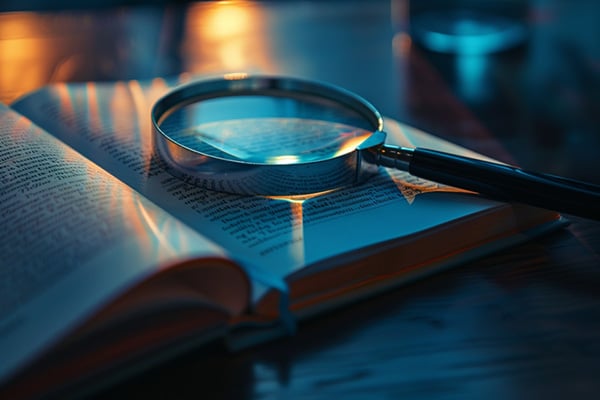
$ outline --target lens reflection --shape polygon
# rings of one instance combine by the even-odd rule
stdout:
[[[161,129],[182,146],[213,157],[252,163],[271,164],[294,164],[326,160],[352,151],[372,133],[368,128],[368,122],[355,112],[323,99],[307,97],[254,96],[234,96],[211,99],[189,104],[174,111],[161,122]]]

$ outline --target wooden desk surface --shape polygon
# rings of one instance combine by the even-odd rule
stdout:
[[[600,183],[600,33],[597,22],[600,8],[593,2],[547,1],[528,10],[529,36],[521,46],[492,56],[459,56],[428,52],[403,32],[403,0],[364,2],[190,3],[173,6],[104,7],[94,10],[0,13],[0,101],[9,102],[24,93],[51,82],[97,80],[139,79],[183,73],[204,74],[239,71],[285,74],[330,81],[362,94],[388,115],[503,160],[516,162],[528,168]],[[202,349],[105,390],[101,396],[192,396],[196,398],[363,398],[370,394],[386,398],[414,397],[421,398],[596,398],[600,386],[600,223],[574,218],[567,229],[301,324],[299,334],[231,355],[216,349]]]

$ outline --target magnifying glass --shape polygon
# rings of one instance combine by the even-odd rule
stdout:
[[[383,131],[383,120],[376,108],[360,96],[334,85],[286,77],[232,75],[217,79],[200,81],[179,87],[157,101],[151,111],[156,153],[172,173],[190,183],[213,190],[246,195],[287,196],[317,193],[359,184],[378,172],[380,166],[404,170],[413,175],[448,185],[473,191],[497,200],[514,201],[590,218],[600,219],[600,186],[553,175],[530,172],[514,167],[421,148],[408,148],[385,144],[386,135]]]

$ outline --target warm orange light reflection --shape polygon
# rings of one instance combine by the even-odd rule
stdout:
[[[113,94],[110,100],[110,114],[112,117],[112,129],[116,140],[122,141],[127,140],[130,138],[132,130],[131,125],[133,121],[137,121],[137,115],[133,109],[133,103],[131,100],[129,87],[126,82],[116,82],[114,86]]]
[[[90,127],[92,131],[97,132],[101,132],[103,128],[102,119],[99,108],[98,101],[98,96],[96,92],[96,86],[91,83],[87,83],[86,86],[88,93],[89,94],[87,98],[88,102],[88,109],[89,111],[88,116],[89,120],[88,122]]]
[[[28,36],[33,31],[37,31],[37,27],[35,23],[38,18],[40,18],[38,14],[29,12],[19,12],[17,13],[13,13],[0,15],[0,37],[7,39],[16,39]]]
[[[225,69],[238,69],[246,66],[246,57],[243,40],[239,40],[239,37],[243,35],[250,29],[251,25],[250,15],[246,12],[246,8],[230,4],[221,4],[211,10],[210,16],[206,21],[204,25],[204,33],[208,34],[208,38],[218,42],[218,46],[215,48]]]
[[[267,16],[261,5],[256,3],[243,1],[226,1],[213,3],[199,3],[191,6],[186,16],[182,53],[183,57],[184,69],[194,73],[213,73],[219,71],[236,71],[245,70],[265,72],[275,72],[274,63],[271,56],[267,52],[269,41],[269,34],[265,29]]]
[[[40,30],[41,21],[43,17],[34,13],[8,13],[0,15],[0,63],[2,67],[0,74],[0,92],[2,96],[0,100],[7,102],[46,83],[50,72],[49,64],[52,58],[54,49],[49,40]]]
[[[141,201],[138,198],[135,203],[135,208],[139,213],[141,223],[145,224],[145,232],[153,234],[162,245],[160,248],[170,255],[177,255],[178,251],[174,244],[179,248],[187,249],[193,246],[189,243],[190,238],[185,235],[181,235],[177,226],[172,219],[168,219],[158,215],[155,209],[150,209]],[[168,264],[163,267],[168,268]],[[144,229],[142,224],[140,228]],[[134,211],[131,209],[130,213]]]
[[[137,118],[135,119],[139,125],[138,131],[139,135],[139,145],[142,150],[143,154],[151,154],[153,145],[151,120],[149,116],[151,111],[152,105],[170,89],[164,79],[160,78],[153,79],[149,89],[143,89],[138,81],[129,81],[129,87],[135,106]],[[146,156],[144,160],[144,169],[147,174],[151,170],[151,157]]]
[[[290,202],[290,209],[293,220],[292,225],[291,237],[293,245],[290,251],[295,259],[300,262],[303,263],[305,259],[304,244],[304,236],[303,213],[303,202]]]
[[[305,263],[304,233],[303,204],[306,200],[328,192],[322,192],[320,193],[291,196],[265,196],[268,198],[275,200],[287,201],[290,205],[290,214],[291,218],[290,229],[290,243],[292,243],[289,251],[291,256],[300,263]]]
[[[74,115],[74,107],[73,102],[69,93],[69,87],[65,84],[57,84],[56,86],[57,96],[60,100],[60,106],[61,113],[64,113],[66,115]]]
[[[405,32],[401,32],[394,35],[392,40],[392,44],[393,50],[395,55],[402,57],[407,57],[410,53],[411,48],[412,44],[412,39],[409,34]]]
[[[248,5],[241,2],[222,1],[217,3],[211,9],[209,13],[209,17],[206,22],[205,29],[211,32],[215,37],[228,38],[241,34],[248,30],[252,23],[251,16],[246,10]]]
[[[278,196],[265,196],[265,197],[276,200],[280,200],[287,201],[291,203],[298,203],[302,204],[304,201],[336,191],[337,189],[328,190],[314,193],[296,195]]]
[[[85,193],[97,193],[98,203],[94,206],[104,210],[102,215],[106,218],[110,218],[114,226],[119,226],[126,231],[139,238],[145,238],[139,242],[148,254],[154,254],[158,260],[176,253],[175,245],[180,248],[188,248],[188,239],[178,233],[178,228],[174,221],[157,212],[156,208],[150,207],[127,186],[107,176],[105,172],[93,164],[86,164],[87,176],[85,183]],[[81,162],[79,157],[71,162]],[[68,157],[67,151],[64,157]]]
[[[408,56],[409,54],[412,43],[411,37],[409,33],[410,27],[410,2],[403,0],[392,0],[390,4],[391,8],[391,22],[397,32],[394,36],[392,42],[392,46],[395,56]]]
[[[353,151],[373,133],[367,131],[363,131],[360,135],[352,137],[344,141],[341,146],[336,152],[333,156],[337,156],[349,153]]]
[[[241,80],[246,78],[250,75],[248,73],[242,72],[235,72],[231,73],[228,73],[224,74],[223,78],[226,80]]]

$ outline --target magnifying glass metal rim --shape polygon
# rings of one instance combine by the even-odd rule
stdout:
[[[193,184],[211,189],[238,194],[289,196],[320,192],[356,184],[362,182],[378,170],[374,157],[374,149],[383,144],[386,136],[383,130],[383,118],[373,105],[358,95],[334,85],[291,77],[226,75],[220,78],[199,81],[180,86],[158,100],[152,108],[151,115],[156,153],[172,173]],[[214,155],[204,153],[181,144],[161,128],[161,122],[176,110],[188,104],[216,98],[253,95],[276,96],[291,98],[311,97],[328,100],[358,114],[368,125],[372,134],[353,151],[322,160],[297,163],[274,164],[222,158]]]

